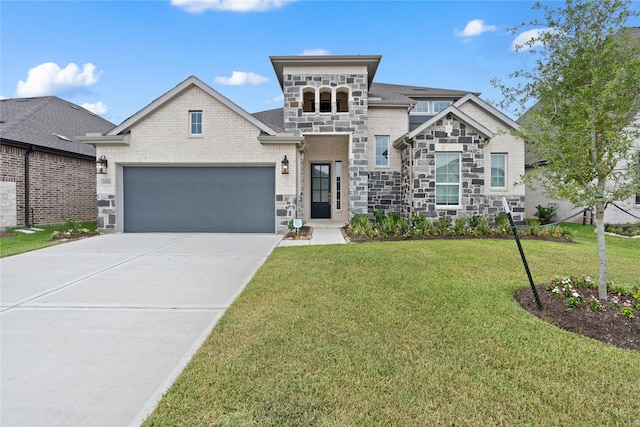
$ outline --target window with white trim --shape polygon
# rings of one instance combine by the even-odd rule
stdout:
[[[436,205],[443,206],[448,206],[459,205],[460,193],[460,153],[435,153],[435,164],[436,168],[435,179]]]
[[[190,123],[190,135],[202,135],[203,130],[202,127],[202,111],[189,111]]]
[[[429,113],[429,106],[430,102],[428,101],[417,101],[414,107],[411,111],[411,114],[425,114]]]
[[[388,156],[389,152],[389,141],[390,137],[387,135],[383,136],[375,135],[375,165],[378,167],[382,167],[389,166],[389,160]]]
[[[433,111],[434,113],[438,113],[443,110],[447,108],[450,104],[451,106],[451,101],[434,101],[433,104]]]
[[[506,154],[492,153],[491,156],[491,187],[496,188],[506,188]]]

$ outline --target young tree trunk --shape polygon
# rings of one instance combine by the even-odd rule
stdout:
[[[604,201],[600,201],[596,203],[596,224],[597,242],[599,265],[599,298],[602,302],[607,300],[607,277],[608,273],[607,268],[607,262],[605,242],[604,214],[605,206]]]

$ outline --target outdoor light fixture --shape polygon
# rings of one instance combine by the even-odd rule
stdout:
[[[104,155],[103,155],[99,157],[99,158],[96,162],[96,173],[99,174],[106,174],[107,172],[108,161]]]
[[[285,154],[284,158],[281,163],[282,165],[282,174],[288,174],[289,172],[289,160],[288,160],[286,155]],[[106,160],[105,161],[106,163]]]

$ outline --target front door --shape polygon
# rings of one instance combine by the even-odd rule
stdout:
[[[331,218],[331,202],[330,198],[331,190],[330,164],[326,163],[321,164],[311,164],[311,218]]]

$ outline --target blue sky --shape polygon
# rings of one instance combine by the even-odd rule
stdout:
[[[344,55],[383,55],[375,78],[377,82],[467,90],[482,93],[481,97],[489,101],[500,99],[490,84],[491,77],[504,77],[515,70],[529,67],[534,59],[530,53],[511,50],[516,36],[507,31],[508,27],[542,16],[532,9],[534,1],[405,1],[219,0],[77,1],[2,1],[0,5],[0,96],[4,98],[55,95],[85,107],[118,124],[191,75],[196,76],[250,113],[282,106],[281,91],[269,59],[270,55],[295,55],[309,53]],[[640,25],[637,20],[627,25]]]

